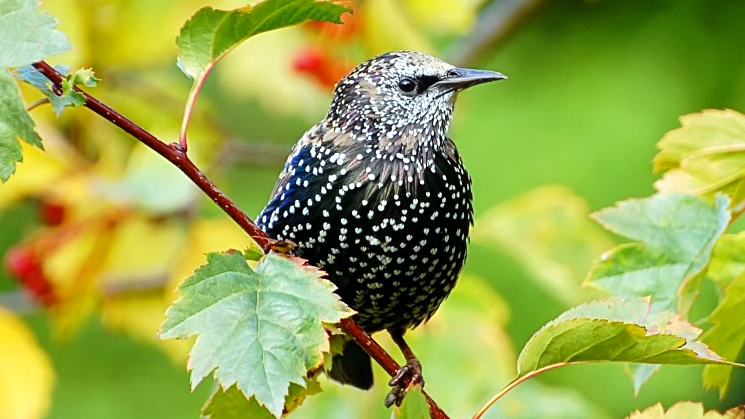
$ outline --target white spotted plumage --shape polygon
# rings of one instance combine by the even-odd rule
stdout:
[[[386,329],[399,335],[429,318],[453,288],[465,260],[468,233],[473,220],[471,181],[454,144],[447,136],[457,90],[475,84],[504,77],[493,72],[481,81],[460,78],[468,83],[460,87],[448,82],[459,77],[462,70],[425,54],[408,51],[399,51],[378,56],[360,65],[337,84],[327,117],[307,131],[290,154],[269,202],[258,218],[260,226],[272,237],[297,242],[296,253],[327,272],[342,299],[355,310],[358,323],[369,332]],[[367,381],[336,375],[336,378],[363,387]],[[402,83],[404,79],[415,82],[416,90],[404,90]]]

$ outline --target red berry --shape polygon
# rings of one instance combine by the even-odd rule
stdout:
[[[50,307],[58,302],[53,286],[40,270],[26,277],[22,278],[21,282],[34,300],[46,307]]]
[[[34,272],[40,270],[39,263],[31,249],[23,246],[16,246],[9,249],[6,253],[4,259],[5,267],[9,274],[19,279],[30,275]]]
[[[323,65],[325,52],[313,47],[306,47],[297,53],[293,61],[293,68],[300,73],[313,73],[318,71]]]
[[[56,226],[61,224],[64,222],[66,214],[66,208],[63,204],[56,202],[42,202],[40,210],[40,217],[43,222],[48,225],[52,226]]]
[[[30,294],[33,299],[39,303],[47,307],[54,305],[58,302],[53,286],[45,276],[40,262],[36,255],[30,247],[20,245],[11,248],[6,252],[4,260],[6,269]]]
[[[317,83],[326,88],[333,88],[336,82],[346,75],[351,68],[346,64],[336,59],[323,50],[316,47],[306,47],[297,54],[293,62],[293,66],[296,71],[311,76]]]

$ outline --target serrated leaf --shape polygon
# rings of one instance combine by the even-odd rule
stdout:
[[[323,353],[329,349],[328,338],[322,323],[336,323],[353,313],[333,293],[334,285],[321,277],[322,272],[310,266],[301,266],[299,260],[290,259],[271,253],[259,262],[255,270],[251,270],[242,254],[233,251],[222,254],[208,254],[208,264],[201,267],[179,287],[182,296],[166,311],[167,318],[161,329],[160,338],[183,338],[197,333],[198,337],[190,355],[189,367],[192,371],[192,386],[196,386],[211,370],[223,389],[235,384],[247,398],[253,396],[273,414],[279,418],[291,383],[302,384],[309,369],[320,366],[323,361]]]
[[[2,336],[2,345],[0,345],[0,407],[0,419],[40,419],[46,416],[51,398],[54,381],[54,374],[51,363],[46,354],[38,345],[27,327],[11,313],[0,308],[0,336]]]
[[[43,148],[41,139],[34,129],[35,125],[26,110],[15,81],[7,69],[0,68],[0,181],[5,182],[15,172],[15,163],[23,161],[19,139],[33,146]]]
[[[473,242],[490,245],[496,245],[503,251],[518,260],[533,277],[553,295],[570,305],[586,300],[577,287],[597,255],[612,245],[609,236],[587,217],[589,210],[586,201],[565,187],[551,185],[538,188],[491,209],[476,221],[472,235]]]
[[[57,24],[56,19],[45,13],[36,10],[40,3],[36,0],[3,0],[0,4],[0,67],[21,67],[43,59],[48,56],[58,54],[71,49],[66,35],[54,29]]]
[[[192,79],[197,80],[227,52],[248,38],[257,34],[301,23],[310,20],[325,21],[341,24],[340,15],[351,10],[329,1],[305,0],[267,0],[256,5],[228,11],[217,10],[210,7],[201,8],[182,28],[176,41],[179,48],[179,56],[180,68]]]
[[[745,271],[725,288],[724,297],[708,319],[714,325],[703,335],[702,340],[711,348],[729,359],[735,359],[745,345],[745,317],[742,312],[745,305]],[[717,388],[722,398],[726,395],[729,387],[732,371],[732,366],[716,366],[712,365],[705,367],[703,375],[704,384],[706,388]]]
[[[341,24],[340,14],[351,10],[334,2],[318,0],[266,0],[255,5],[227,11],[218,10],[208,7],[200,9],[182,27],[176,41],[179,50],[178,67],[194,81],[187,99],[180,136],[185,145],[186,131],[193,106],[206,77],[217,62],[240,43],[257,34],[298,24],[311,20],[324,21]]]
[[[717,195],[713,208],[697,197],[678,193],[656,194],[649,198],[621,202],[615,207],[604,209],[592,215],[605,228],[618,234],[642,242],[621,245],[604,254],[596,262],[586,278],[586,283],[621,297],[651,297],[655,310],[677,311],[685,316],[697,295],[701,278],[699,274],[708,263],[715,243],[725,230],[730,220],[729,199],[723,195]]]
[[[65,107],[70,106],[81,106],[85,104],[85,97],[81,94],[73,90],[74,84],[69,81],[77,79],[83,84],[89,86],[95,86],[98,79],[92,78],[83,78],[77,75],[82,71],[86,72],[91,70],[78,70],[71,75],[68,75],[71,67],[58,65],[53,67],[60,73],[65,76],[63,83],[63,90],[61,96],[53,91],[51,81],[38,70],[30,65],[15,70],[14,73],[18,79],[27,83],[33,86],[42,92],[48,99],[56,115],[59,116]]]
[[[247,399],[235,384],[224,391],[217,387],[205,405],[202,410],[202,418],[207,419],[274,419],[275,416],[264,406],[259,405],[255,398]],[[292,412],[306,397],[321,392],[320,386],[315,376],[302,386],[293,383],[290,386],[288,395],[285,400],[285,408],[284,413]]]
[[[395,408],[391,414],[392,419],[430,419],[430,413],[428,405],[421,388],[422,387],[417,385],[408,391],[400,407]]]
[[[745,175],[745,115],[732,110],[706,110],[680,117],[681,127],[667,133],[658,144],[660,151],[654,160],[655,172],[666,172],[662,178],[654,184],[659,191],[679,191],[711,197],[717,192],[724,192],[733,197],[733,206],[739,206],[742,202],[743,179]]]
[[[745,419],[745,407],[739,406],[730,409],[723,413],[714,410],[705,412],[702,404],[695,402],[686,401],[677,403],[669,408],[666,413],[663,407],[659,403],[648,408],[641,412],[637,410],[627,417],[627,419]]]
[[[628,362],[658,364],[676,364],[680,365],[701,364],[740,365],[725,360],[702,343],[696,340],[701,331],[675,314],[666,312],[652,313],[650,301],[644,298],[626,300],[614,298],[583,304],[567,311],[543,327],[525,345],[518,359],[518,375],[523,376],[531,372],[575,363],[594,362]]]

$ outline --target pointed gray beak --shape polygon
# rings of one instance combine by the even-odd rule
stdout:
[[[507,79],[505,75],[501,73],[487,70],[456,68],[449,70],[447,78],[439,81],[433,85],[442,89],[445,91],[455,91],[467,88],[479,84]]]

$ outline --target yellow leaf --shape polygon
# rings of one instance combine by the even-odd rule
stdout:
[[[656,172],[664,172],[663,177],[654,184],[659,191],[680,191],[711,198],[718,192],[724,192],[733,198],[732,207],[737,207],[743,202],[743,187],[745,176],[745,115],[732,110],[708,110],[680,117],[681,127],[668,132],[657,145],[660,150],[654,160],[654,168]]]
[[[374,54],[378,54],[393,50],[415,50],[425,52],[433,52],[434,48],[424,35],[418,31],[407,18],[405,13],[401,10],[402,5],[394,0],[369,0],[360,4],[360,18],[363,24],[362,38],[367,50]]]
[[[663,408],[659,403],[640,412],[638,410],[632,413],[627,419],[745,419],[745,408],[741,406],[733,408],[723,413],[713,410],[704,413],[704,409],[701,403],[687,401],[679,402],[672,406],[665,412]]]
[[[54,379],[54,373],[48,357],[38,345],[25,325],[11,313],[0,308],[0,375],[0,419],[34,419],[44,417],[49,407]]]
[[[105,219],[99,219],[94,222],[82,223],[76,226],[71,226],[66,234],[60,234],[57,239],[61,242],[52,251],[46,254],[43,268],[45,276],[54,286],[62,302],[53,309],[56,332],[62,337],[69,336],[94,309],[99,299],[98,285],[97,280],[111,244],[112,230]]]
[[[463,34],[471,27],[477,16],[478,8],[485,2],[482,0],[406,0],[404,3],[411,17],[428,30],[433,32],[438,35],[449,34]]]
[[[175,258],[181,253],[181,247],[191,245],[185,240],[187,232],[182,219],[172,218],[154,219],[141,213],[133,213],[120,222],[116,229],[112,231],[111,247],[102,270],[102,285],[106,288],[124,286],[133,281],[151,280],[157,277],[163,278],[160,283],[164,284]]]
[[[59,178],[66,170],[63,163],[44,151],[29,145],[25,142],[21,142],[23,157],[24,162],[17,164],[15,173],[9,181],[0,188],[0,210],[25,197],[35,195],[55,184],[55,180]]]
[[[156,334],[163,320],[163,315],[168,307],[168,303],[163,299],[161,292],[135,292],[118,294],[105,299],[102,309],[102,317],[106,326],[112,329],[120,331],[134,339],[155,345],[160,348],[175,362],[181,365],[186,361],[190,350],[193,345],[194,338],[165,340],[156,339]]]

